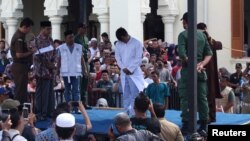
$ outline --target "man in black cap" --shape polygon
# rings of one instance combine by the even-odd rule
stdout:
[[[236,103],[238,104],[241,99],[242,101],[241,97],[242,99],[241,92],[238,90],[241,89],[242,84],[240,83],[245,83],[240,81],[244,79],[241,78],[243,78],[242,65],[241,63],[236,63],[235,67],[236,71],[236,72],[230,75],[230,79],[229,81],[230,83],[228,85],[233,88],[235,93],[236,99]],[[240,113],[240,111],[241,113],[240,108],[237,107],[234,112],[236,113]],[[249,67],[249,65],[246,66]]]
[[[196,34],[197,38],[197,61],[198,63],[196,69],[197,67],[197,79],[198,77],[197,86],[197,100],[200,124],[200,129],[199,127],[198,131],[202,131],[203,130],[207,131],[208,112],[207,89],[207,81],[206,72],[204,68],[210,60],[213,54],[208,42],[208,41],[204,33],[198,30]],[[189,94],[187,90],[188,78],[189,74],[188,73],[188,65],[187,65],[189,60],[188,55],[188,51],[192,51],[188,48],[188,12],[183,15],[182,21],[185,31],[181,32],[178,37],[178,42],[179,56],[182,61],[183,66],[182,66],[180,83],[178,86],[178,90],[180,98],[180,107],[182,112],[181,114],[183,126],[182,124],[182,130],[183,134],[187,134],[188,130],[189,112],[189,111],[193,109],[188,109],[188,98]]]
[[[86,65],[87,67],[88,65],[88,53],[89,49],[88,48],[88,44],[89,40],[86,34],[87,30],[87,26],[85,24],[81,23],[78,26],[78,32],[74,39],[75,43],[81,44],[82,45],[82,49],[83,55]],[[88,81],[88,77],[86,73],[85,75],[82,76],[80,83],[80,88],[81,100],[84,102],[86,102],[87,90]]]
[[[234,89],[235,89],[240,86],[240,81],[242,77],[243,74],[242,69],[242,64],[240,63],[236,63],[235,67],[236,71],[236,72],[230,75],[230,86]]]
[[[36,94],[36,99],[35,108],[38,119],[42,120],[46,119],[47,116],[50,116],[54,108],[54,98],[53,83],[54,73],[53,73],[56,68],[55,65],[55,53],[54,48],[52,47],[53,43],[53,41],[51,37],[50,38],[51,30],[51,22],[47,21],[43,21],[40,23],[41,29],[39,34],[35,39],[35,48],[39,49],[38,54],[35,55],[33,59],[34,59],[33,66],[34,64],[34,68],[33,68],[37,83]],[[43,48],[49,47],[50,45],[53,49],[51,51],[45,52],[44,53],[40,51],[39,50]]]

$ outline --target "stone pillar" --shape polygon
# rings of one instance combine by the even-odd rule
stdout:
[[[5,40],[8,40],[8,33],[7,35],[8,31],[8,27],[6,23],[7,22],[3,22],[3,27],[5,30]],[[9,44],[11,43],[9,42],[8,42]]]
[[[6,24],[8,29],[6,33],[8,38],[8,40],[7,40],[9,44],[10,44],[12,36],[13,36],[17,29],[18,19],[16,18],[7,18],[6,20]]]
[[[165,32],[164,37],[164,41],[167,41],[169,43],[174,43],[174,31],[173,33],[174,28],[173,23],[174,25],[175,17],[173,16],[164,16],[166,17],[162,17],[162,20],[164,24],[164,34]]]
[[[97,17],[99,22],[100,22],[100,33],[103,34],[101,33],[105,32],[109,34],[109,15],[105,14],[101,15],[97,15],[99,16]]]
[[[145,18],[146,20],[146,16],[149,12],[150,14],[149,0],[140,0],[141,2],[141,36],[143,37],[141,37],[143,40],[144,31],[143,33],[144,29],[143,27],[145,26],[143,26],[144,24]]]
[[[20,18],[23,17],[23,13],[22,8],[23,10],[23,5],[22,0],[2,0],[0,8],[1,8],[1,13],[0,17],[4,20],[8,29],[6,32],[7,35],[6,42],[7,40],[9,44],[13,35],[17,29],[17,25]]]
[[[158,0],[158,9],[157,11],[158,15],[162,16],[162,20],[164,24],[164,33],[165,31],[164,37],[164,41],[170,43],[174,43],[174,33],[173,31],[175,19],[178,14],[179,16],[179,11],[177,5],[177,0]]]
[[[68,4],[68,0],[45,0],[44,5],[45,9],[44,11],[44,15],[48,16],[50,21],[52,25],[52,37],[53,39],[57,39],[61,40],[61,25],[63,18],[63,16],[68,14],[67,8]]]
[[[63,18],[60,16],[52,16],[54,17],[49,17],[49,21],[51,22],[52,28],[52,39],[57,39],[61,40],[61,25]]]
[[[110,19],[109,14],[109,0],[92,0],[92,3],[94,7],[93,8],[93,14],[96,14],[97,16],[97,18],[100,24],[100,33],[106,32],[107,33],[110,35],[109,24]]]

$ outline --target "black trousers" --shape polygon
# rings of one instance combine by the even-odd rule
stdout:
[[[20,102],[22,104],[26,102],[28,102],[28,94],[27,90],[28,78],[29,66],[27,64],[21,63],[13,63],[11,67],[11,71],[13,75],[13,79],[15,84],[15,88],[14,91],[15,95],[14,98]]]
[[[35,113],[39,116],[47,117],[52,115],[51,114],[55,108],[55,97],[53,89],[53,80],[51,79],[36,78],[37,85],[35,99]]]

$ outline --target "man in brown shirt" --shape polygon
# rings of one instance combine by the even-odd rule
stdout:
[[[28,73],[30,66],[32,63],[32,57],[33,53],[37,50],[34,48],[29,48],[26,43],[25,38],[26,34],[30,32],[32,27],[34,23],[33,22],[30,18],[25,18],[21,21],[19,29],[16,31],[11,40],[11,47],[10,47],[12,58],[13,56],[13,63],[11,69],[12,72],[15,85],[15,92],[14,90],[15,95],[15,99],[19,100],[21,104],[28,101],[27,85],[28,83]]]

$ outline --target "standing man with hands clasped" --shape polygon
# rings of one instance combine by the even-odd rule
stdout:
[[[11,48],[10,46],[11,55],[13,58],[13,63],[11,67],[11,70],[13,74],[14,84],[15,82],[15,92],[14,90],[15,95],[15,99],[19,101],[21,103],[27,102],[28,100],[27,86],[28,82],[28,74],[30,67],[32,63],[32,57],[34,52],[36,52],[36,48],[29,48],[25,39],[26,34],[30,32],[32,27],[34,23],[33,22],[30,18],[25,18],[21,21],[20,26],[13,36],[11,40]]]
[[[66,102],[73,101],[79,101],[80,99],[80,79],[83,73],[85,76],[87,73],[85,62],[83,57],[82,46],[82,45],[75,43],[74,42],[74,36],[73,32],[69,30],[64,33],[65,39],[65,43],[59,46],[58,59],[58,68],[64,81],[65,87],[64,95]],[[75,112],[77,112],[77,108],[75,106]]]
[[[198,78],[197,85],[197,100],[200,124],[200,129],[199,127],[198,131],[202,131],[203,130],[207,131],[208,111],[207,90],[207,81],[206,72],[204,68],[210,60],[213,54],[211,49],[208,43],[208,41],[204,33],[198,30],[196,34],[197,38],[197,63],[198,61],[197,68],[197,80]],[[183,66],[181,72],[181,78],[180,83],[178,88],[179,92],[180,100],[180,107],[182,112],[181,114],[183,126],[182,124],[182,130],[183,134],[187,134],[189,123],[187,122],[191,119],[189,119],[189,111],[192,109],[188,109],[188,102],[189,92],[187,91],[188,87],[187,88],[188,82],[188,75],[189,77],[188,70],[188,64],[187,66],[189,59],[187,55],[188,55],[188,51],[193,51],[188,48],[188,13],[184,13],[182,20],[183,26],[185,30],[179,34],[178,39],[179,56],[182,61]]]
[[[123,92],[123,107],[130,113],[128,114],[134,115],[134,109],[133,111],[134,105],[134,101],[137,96],[138,96],[140,91],[143,91],[144,87],[144,80],[142,71],[140,67],[142,61],[143,47],[141,43],[136,39],[130,36],[125,29],[121,27],[121,28],[117,29],[116,34],[118,41],[116,44],[115,53],[115,57],[119,66],[121,69],[121,76],[120,76]]]

